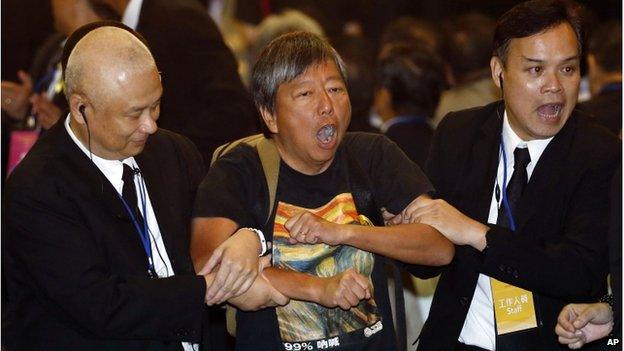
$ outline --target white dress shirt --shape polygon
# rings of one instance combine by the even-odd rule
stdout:
[[[458,340],[467,345],[472,345],[489,350],[495,350],[495,344],[496,336],[490,277],[484,274],[480,274],[466,318]],[[502,132],[502,136],[507,164],[507,169],[506,179],[508,183],[513,173],[514,157],[514,150],[518,147],[523,148],[527,147],[532,161],[526,167],[529,182],[534,169],[546,147],[553,138],[524,141],[514,132],[509,123],[506,110],[505,112]],[[489,224],[496,224],[501,199],[496,199],[495,190],[498,185],[502,194],[502,188],[504,168],[502,154],[499,150],[499,161],[496,181],[492,188],[492,196],[488,220]]]

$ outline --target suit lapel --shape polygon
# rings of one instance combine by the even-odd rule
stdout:
[[[50,137],[57,138],[59,147],[69,169],[69,174],[76,174],[84,176],[81,180],[86,183],[93,194],[101,199],[105,207],[114,217],[124,221],[131,221],[119,197],[117,192],[112,185],[104,175],[81,149],[73,141],[66,130],[63,122],[56,124],[54,128],[48,132]]]
[[[497,113],[498,109],[504,109],[504,105],[501,103],[494,108],[476,135],[476,139],[469,155],[469,160],[465,163],[464,170],[459,174],[463,174],[463,182],[460,182],[460,189],[471,189],[471,193],[466,199],[467,203],[464,206],[474,211],[471,215],[483,222],[487,222],[498,163],[499,153],[499,148],[502,125],[502,120]]]

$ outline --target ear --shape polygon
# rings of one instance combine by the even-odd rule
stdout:
[[[494,55],[491,59],[490,63],[492,79],[493,79],[495,85],[500,89],[501,87],[500,80],[500,76],[501,78],[502,76],[504,81],[503,70],[504,72],[503,65],[503,64],[500,58]]]
[[[390,91],[386,88],[381,88],[377,89],[374,95],[374,107],[376,111],[379,115],[385,121],[395,116],[395,113],[392,104],[392,95]]]
[[[278,133],[278,129],[276,119],[276,115],[271,113],[265,108],[260,108],[260,113],[263,120],[265,124],[269,130],[272,134],[276,134]]]
[[[588,72],[595,72],[598,67],[598,66],[595,55],[591,53],[588,53],[586,57],[587,63]]]
[[[90,105],[85,97],[80,94],[72,94],[69,99],[69,107],[73,120],[80,124],[86,124],[86,122],[83,115],[80,111],[81,106],[84,106],[86,110]]]

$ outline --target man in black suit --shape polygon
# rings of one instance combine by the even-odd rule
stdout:
[[[554,0],[537,0],[519,4],[501,17],[496,30],[491,68],[493,81],[502,88],[504,100],[483,107],[448,114],[436,131],[428,164],[428,172],[440,199],[417,201],[393,220],[416,221],[432,225],[457,245],[455,259],[442,273],[427,321],[420,336],[419,350],[555,350],[560,348],[554,330],[559,311],[569,301],[594,301],[606,291],[607,255],[607,231],[609,211],[609,183],[620,157],[618,140],[587,120],[586,116],[574,110],[580,82],[579,64],[582,47],[582,37],[575,4]]]
[[[231,52],[226,46],[216,25],[197,1],[190,0],[96,0],[110,4],[122,17],[122,22],[142,34],[147,40],[162,74],[163,84],[166,88],[163,93],[162,106],[163,117],[159,122],[160,126],[182,134],[190,138],[198,147],[206,162],[210,161],[214,149],[228,141],[252,134],[257,130],[259,118],[254,106],[237,73],[237,63]]]
[[[57,123],[34,147],[8,180],[4,195],[3,212],[3,259],[8,285],[8,325],[3,323],[6,347],[13,350],[197,350],[200,342],[210,341],[204,319],[206,291],[214,279],[214,274],[195,275],[188,251],[190,216],[197,186],[204,173],[201,157],[192,143],[182,136],[156,127],[162,90],[159,73],[153,58],[139,36],[121,24],[97,22],[79,29],[68,39],[63,55],[65,78],[70,113],[63,123]],[[260,244],[255,236],[242,232],[230,244],[259,253]],[[238,278],[253,281],[257,272]]]

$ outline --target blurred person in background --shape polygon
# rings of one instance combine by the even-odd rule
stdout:
[[[268,43],[281,35],[292,32],[299,31],[306,31],[324,37],[326,32],[316,20],[300,10],[290,9],[285,9],[283,12],[271,14],[265,17],[254,29],[250,39],[251,40],[247,55],[247,66],[253,66],[259,54]],[[243,78],[248,83],[251,77],[248,76]]]
[[[374,46],[368,38],[363,36],[342,35],[331,40],[332,44],[343,59],[346,65],[348,81],[347,82],[352,108],[352,116],[348,131],[373,132],[378,132],[378,129],[372,127],[368,121],[373,100],[374,82],[374,60],[375,62]]]
[[[378,65],[376,74],[377,80],[374,103],[374,108],[383,121],[380,131],[397,144],[409,158],[423,168],[426,159],[433,134],[431,120],[439,101],[441,93],[446,85],[443,63],[435,54],[424,48],[415,47],[406,43],[395,43],[386,49]]]
[[[382,33],[378,51],[380,56],[385,56],[384,51],[386,47],[391,47],[393,43],[402,42],[414,43],[419,46],[428,49],[439,56],[443,41],[440,28],[435,23],[425,19],[406,16],[402,16],[389,23]]]
[[[111,8],[103,4],[96,4],[89,0],[51,0],[52,12],[57,32],[48,38],[36,54],[33,65],[28,73],[21,70],[17,72],[21,83],[2,81],[2,98],[0,104],[3,110],[16,120],[23,120],[29,117],[33,117],[37,120],[25,121],[27,127],[32,127],[36,124],[47,130],[60,119],[60,117],[68,112],[68,106],[63,91],[62,73],[60,65],[62,51],[67,37],[75,30],[85,24],[100,20],[116,20],[120,18]]]
[[[389,23],[383,30],[378,47],[376,61],[380,61],[383,57],[387,56],[387,52],[393,48],[397,44],[422,48],[431,52],[440,57],[439,55],[442,44],[442,40],[440,28],[433,22],[423,19],[406,16],[402,16]],[[371,109],[369,119],[369,124],[379,130],[384,122],[375,109]],[[445,67],[445,80],[449,81],[449,76],[448,68]]]
[[[208,163],[215,148],[228,141],[254,133],[257,129],[258,117],[250,96],[243,85],[238,74],[237,63],[230,49],[226,46],[218,29],[214,22],[208,15],[205,8],[195,0],[93,0],[109,4],[122,18],[122,22],[142,34],[149,44],[162,75],[164,90],[161,106],[163,116],[159,121],[160,126],[187,136],[195,143]]]
[[[495,21],[485,15],[478,13],[467,13],[449,21],[449,25],[446,29],[446,39],[444,43],[443,56],[449,65],[451,73],[452,88],[443,92],[433,122],[436,126],[447,113],[472,107],[481,106],[497,100],[500,96],[500,91],[493,82],[490,76],[489,62],[491,57],[491,46],[495,25]]]
[[[602,125],[621,138],[622,120],[622,32],[621,21],[609,21],[598,26],[591,34],[587,55],[587,62],[589,85],[592,96],[590,100],[579,104],[578,108],[584,110],[595,118],[596,122]]]

